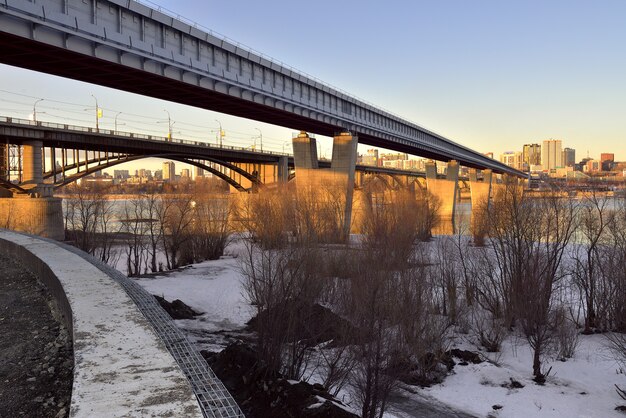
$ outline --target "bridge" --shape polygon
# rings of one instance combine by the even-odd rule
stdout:
[[[332,160],[328,169],[318,161],[314,137],[304,134],[294,139],[294,165],[301,185],[312,185],[329,172],[335,181],[343,181],[345,188],[346,213],[350,212],[355,174],[357,142],[450,163],[451,183],[455,183],[459,165],[486,171],[489,178],[492,172],[522,177],[523,173],[402,118],[385,111],[267,57],[132,0],[39,0],[35,2],[15,0],[0,0],[0,62],[16,66],[115,88],[144,95],[327,136],[334,137]],[[23,165],[21,190],[43,198],[50,197],[52,188],[43,183],[42,138],[34,138],[21,144]],[[456,189],[447,183],[431,188],[447,200],[454,199]],[[285,158],[274,164],[275,176],[285,178]],[[228,170],[237,172],[243,164],[253,164],[258,161],[232,163]],[[140,142],[140,138],[124,138],[126,144]],[[119,150],[120,159],[132,152]],[[194,161],[193,153],[184,157],[186,161]],[[8,170],[6,157],[0,172]],[[240,176],[254,182],[242,172],[252,173],[243,169]],[[266,174],[256,172],[256,176],[268,178]],[[91,145],[83,144],[82,149],[88,151]],[[172,145],[160,144],[163,151]],[[10,153],[5,145],[4,156]],[[90,164],[87,156],[84,167]],[[166,150],[158,155],[169,155]]]

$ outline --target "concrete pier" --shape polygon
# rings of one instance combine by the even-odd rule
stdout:
[[[342,219],[336,219],[341,225],[336,239],[343,241],[347,239],[350,232],[352,216],[352,205],[354,189],[358,138],[347,131],[334,136],[331,169],[320,169],[318,163],[316,141],[305,132],[301,132],[298,136],[293,138],[294,161],[296,172],[296,185],[297,195],[299,200],[313,199],[318,200],[315,205],[329,205],[341,208],[341,214],[336,215]]]
[[[24,143],[22,153],[22,164],[23,174],[21,187],[28,190],[36,188],[43,183],[42,160],[42,141],[29,141]]]
[[[472,233],[476,239],[481,239],[484,235],[486,231],[485,219],[489,206],[492,193],[492,179],[493,175],[491,170],[483,170],[482,173],[483,177],[482,181],[479,181],[478,176],[478,171],[475,169],[469,169],[471,207],[471,225]]]
[[[334,184],[339,187],[344,197],[344,205],[343,234],[345,239],[349,236],[352,216],[352,205],[355,180],[355,171],[357,152],[358,138],[347,132],[344,132],[334,137],[331,170],[334,175]]]
[[[446,178],[442,179],[437,178],[437,172],[436,163],[431,161],[426,164],[426,174],[427,186],[430,196],[438,200],[439,208],[439,217],[440,221],[438,227],[436,227],[434,233],[448,235],[455,233],[455,213],[458,190],[458,185],[459,163],[454,160],[450,160],[447,165]]]

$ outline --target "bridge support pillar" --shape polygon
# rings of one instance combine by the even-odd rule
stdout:
[[[64,240],[64,233],[62,207],[62,200],[52,197],[52,185],[45,185],[43,181],[42,158],[42,141],[30,141],[23,144],[22,159],[22,182],[20,186],[28,193],[14,193],[12,197],[0,198],[0,226],[5,228],[59,240]]]
[[[310,138],[306,132],[301,132],[298,136],[293,138],[294,161],[296,172],[296,186],[298,199],[317,199],[316,205],[332,205],[341,208],[341,214],[336,214],[342,219],[336,219],[342,230],[336,232],[339,236],[325,238],[345,240],[349,237],[352,215],[352,203],[353,199],[358,138],[347,132],[342,133],[334,137],[331,169],[319,169],[316,143],[315,138]]]
[[[277,171],[278,175],[278,183],[283,185],[288,183],[289,178],[288,157],[280,157],[278,161],[278,167]]]
[[[355,171],[357,155],[358,137],[354,136],[348,132],[343,132],[333,138],[333,147],[331,169],[334,175],[334,182],[336,186],[341,192],[345,191],[343,230],[343,238],[347,239],[350,233],[352,206],[355,178]]]
[[[24,144],[22,156],[23,156],[23,178],[21,186],[25,189],[30,189],[35,188],[43,183],[42,164],[42,141],[29,141]]]
[[[294,162],[297,171],[300,169],[319,169],[318,162],[316,139],[311,137],[305,132],[300,132],[297,136],[292,139]]]
[[[437,199],[439,207],[439,225],[435,229],[434,233],[447,235],[455,233],[455,213],[458,190],[458,183],[459,163],[454,160],[450,160],[447,165],[446,178],[442,179],[437,178],[437,170],[435,162],[430,162],[426,163],[426,172],[427,188],[432,198]]]
[[[488,169],[482,170],[483,180],[479,181],[477,177],[477,169],[469,169],[470,188],[471,208],[471,228],[475,243],[482,243],[487,229],[487,212],[489,207],[492,187],[492,171]]]
[[[0,144],[0,180],[9,180],[9,163],[8,144]]]

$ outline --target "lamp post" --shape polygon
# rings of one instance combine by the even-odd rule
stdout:
[[[259,132],[260,144],[260,149],[262,153],[263,149],[262,134],[262,133],[260,129],[258,128],[253,128]]]
[[[168,117],[168,141],[171,141],[172,139],[172,127],[175,122],[173,124],[171,121],[171,117],[169,111],[165,109],[162,109],[167,113]]]
[[[118,112],[115,117],[114,119],[114,123],[115,129],[114,131],[117,132],[118,128],[118,125],[117,120],[119,115],[123,113],[122,112]]]
[[[99,131],[99,122],[100,112],[97,98],[92,94],[90,95],[94,98],[96,106],[95,118],[96,124],[96,130]]]
[[[35,101],[33,107],[33,121],[36,122],[37,122],[36,115],[36,107],[37,103],[38,103],[44,100],[43,98],[42,98]]]
[[[282,152],[284,155],[285,149],[285,145],[290,143],[290,141],[285,141],[284,143],[283,141],[282,148]]]
[[[220,121],[216,119],[215,121],[219,124],[219,134],[218,132],[219,138],[219,145],[221,149],[224,134],[223,136],[223,131],[222,126]]]

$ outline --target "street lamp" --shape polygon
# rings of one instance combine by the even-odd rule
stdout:
[[[216,119],[215,121],[219,124],[219,146],[222,147],[222,143],[224,134],[224,132],[222,128],[221,122],[220,121]]]
[[[115,129],[114,132],[117,132],[118,128],[118,125],[117,120],[119,115],[123,113],[122,112],[118,112],[115,117],[114,120]]]
[[[96,97],[92,94],[90,95],[94,98],[96,106],[96,111],[95,115],[96,119],[96,130],[99,131],[99,118],[101,117],[101,113],[98,105],[98,101]]]
[[[36,100],[33,106],[33,121],[36,122],[37,122],[36,115],[36,107],[37,103],[38,103],[44,100],[43,98]]]
[[[172,130],[173,124],[176,122],[172,123],[171,120],[170,113],[166,109],[162,109],[167,113],[168,117],[168,141],[171,141],[172,139]]]
[[[262,133],[260,129],[258,128],[253,128],[255,129],[259,132],[260,144],[260,149],[262,153],[263,149],[262,134]]]
[[[282,148],[282,152],[284,155],[285,149],[285,145],[290,143],[292,141],[285,141],[284,143],[283,141]]]

